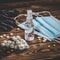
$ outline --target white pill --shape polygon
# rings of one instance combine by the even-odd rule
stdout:
[[[7,40],[4,40],[3,43],[7,43]]]
[[[40,36],[41,37],[36,37],[39,39],[43,38]]]
[[[29,45],[25,45],[25,48],[28,49],[29,47]]]
[[[14,44],[11,44],[10,47],[13,48],[14,48]]]
[[[13,42],[9,40],[9,41],[6,42],[11,43]]]
[[[24,46],[20,46],[19,48],[20,50],[24,50],[26,48]]]
[[[37,39],[40,40],[42,39]]]
[[[14,35],[12,38],[15,42],[17,39]]]
[[[43,42],[46,42],[48,40],[45,38],[44,37]]]
[[[16,42],[17,45],[21,45],[23,43],[19,42]]]
[[[5,46],[5,43],[1,43],[1,46]]]
[[[3,34],[4,37],[6,37],[6,34]]]
[[[16,36],[16,38],[20,40],[22,38],[20,36]]]
[[[21,42],[25,42],[24,39],[21,39]]]
[[[14,48],[17,49],[17,45],[15,45]]]
[[[7,36],[5,37],[9,39],[10,37],[11,36]]]
[[[3,38],[3,36],[0,36],[0,38]]]
[[[10,43],[6,43],[6,47],[9,47],[10,45]]]
[[[17,28],[17,30],[20,30],[20,28]]]
[[[10,33],[11,36],[13,36],[13,33]]]
[[[36,37],[39,39],[41,37]]]
[[[15,44],[15,42],[12,42],[12,44]]]

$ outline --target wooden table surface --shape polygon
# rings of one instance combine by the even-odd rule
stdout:
[[[1,58],[0,59],[1,60],[53,60],[54,57],[56,60],[56,56],[58,58],[60,58],[60,44],[55,43],[57,42],[52,42],[40,43],[40,42],[37,38],[37,36],[35,36],[35,39],[33,41],[29,42],[27,42],[30,46],[31,47],[27,50],[23,51],[20,52],[19,50],[19,52],[15,51],[8,55],[4,56]],[[47,10],[51,12],[53,16],[54,16],[59,19],[60,19],[60,8],[58,8],[54,6],[45,6],[37,5],[33,5],[29,7],[19,8],[16,9],[22,13],[25,13],[28,8],[30,8],[34,11],[42,11]],[[0,31],[0,34],[3,34],[1,35],[5,34],[9,35],[11,32],[15,34],[13,35],[20,35],[23,39],[24,37],[24,31],[20,29],[18,32],[16,29],[16,28],[11,31],[6,33],[4,32],[1,33]],[[0,37],[0,41],[2,41],[6,39],[6,38],[5,36],[2,40]],[[52,47],[49,48],[46,46],[50,45]],[[53,44],[57,44],[56,45],[54,48]]]

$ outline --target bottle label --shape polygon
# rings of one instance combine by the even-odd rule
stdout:
[[[34,32],[33,28],[29,28],[31,29],[26,29],[25,32],[25,39],[29,41],[32,40],[34,40]]]

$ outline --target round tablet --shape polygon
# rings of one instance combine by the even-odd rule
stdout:
[[[9,40],[6,42],[11,43],[13,42]]]
[[[4,37],[6,37],[6,34],[3,34]]]
[[[1,38],[3,38],[2,34],[0,37]]]
[[[17,30],[20,30],[20,28],[17,28]]]
[[[5,43],[1,43],[1,46],[5,46]]]
[[[48,48],[50,48],[50,45],[48,45]]]
[[[48,40],[45,38],[44,37],[43,42],[46,42]]]
[[[20,36],[16,36],[16,38],[20,40],[22,38]]]
[[[24,50],[25,48],[25,47],[21,45],[19,48],[20,50]]]
[[[11,36],[7,36],[5,37],[9,39],[10,37]]]
[[[14,48],[14,44],[12,44],[11,43],[10,48]]]
[[[13,36],[13,33],[10,33],[11,36]]]
[[[3,43],[7,43],[7,40],[4,40]]]
[[[13,35],[12,40],[16,41],[18,39],[14,36]]]

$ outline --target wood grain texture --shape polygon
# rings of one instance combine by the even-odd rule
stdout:
[[[28,42],[29,45],[30,45],[30,48],[28,50],[22,51],[21,52],[20,51],[18,52],[18,51],[15,51],[10,54],[6,55],[1,58],[0,58],[0,60],[53,60],[56,59],[57,60],[56,58],[59,58],[60,59],[60,44],[58,44],[56,42],[46,42],[46,43],[40,43],[39,40],[37,39],[37,36],[35,36],[35,40],[31,42]],[[5,7],[5,8],[16,8],[20,13],[26,13],[26,10],[29,9],[29,8],[32,9],[33,11],[35,11],[35,12],[39,12],[39,11],[41,12],[41,11],[46,11],[47,10],[47,11],[50,11],[52,15],[60,20],[60,8],[59,5],[56,6],[56,5],[41,5],[41,4],[39,4],[38,3],[36,4],[34,3],[34,4],[31,3],[31,4],[29,3],[27,4],[27,3],[21,3],[19,2],[19,3],[12,3],[10,5],[7,6],[8,3],[7,4],[4,4],[3,5],[1,4],[0,7]],[[12,30],[12,31],[5,33],[5,32],[0,32],[0,35],[6,34],[9,35],[9,33],[14,33],[14,35],[20,35],[21,37],[24,38],[24,30],[22,30],[20,29],[19,31],[16,30],[16,28]],[[6,39],[6,38],[2,38],[2,39],[0,38],[0,42]],[[47,47],[49,44],[51,47],[49,48]],[[56,44],[56,46],[54,47],[53,44]],[[19,6],[19,8],[16,8],[17,7]],[[26,4],[26,6],[24,6]],[[24,5],[21,4],[24,4]],[[42,0],[43,1],[43,0]],[[38,1],[37,2],[38,2]],[[30,4],[30,5],[29,5]],[[5,54],[6,54],[6,53]]]

